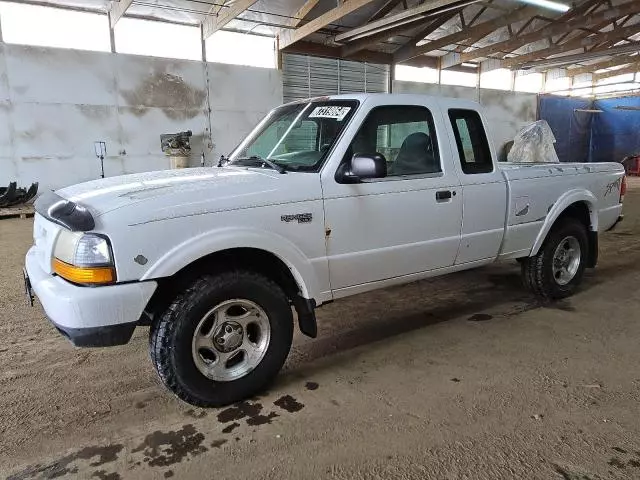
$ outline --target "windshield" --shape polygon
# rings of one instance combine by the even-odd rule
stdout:
[[[230,164],[242,166],[268,167],[273,168],[277,166],[283,170],[314,172],[318,171],[335,142],[352,117],[358,105],[356,100],[329,100],[284,105],[272,111],[266,118],[234,151],[229,158]]]

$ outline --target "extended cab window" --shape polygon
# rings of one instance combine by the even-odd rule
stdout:
[[[465,174],[470,174],[489,173],[493,171],[493,164],[489,146],[482,121],[478,112],[472,110],[456,109],[450,109],[449,116],[453,129],[461,164],[462,170]]]
[[[345,160],[357,153],[371,154],[376,153],[381,154],[386,158],[388,169],[388,176],[398,176],[437,173],[441,171],[436,135],[431,113],[426,107],[408,106],[385,106],[372,109],[353,140],[345,156]]]

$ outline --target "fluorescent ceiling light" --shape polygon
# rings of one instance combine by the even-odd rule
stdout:
[[[461,65],[461,66],[471,68],[477,68],[478,65],[474,63],[467,62],[463,62]]]
[[[560,12],[567,12],[571,7],[565,4],[553,1],[547,0],[520,0],[521,2]]]

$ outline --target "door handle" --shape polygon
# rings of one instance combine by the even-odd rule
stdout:
[[[437,191],[436,194],[436,200],[440,202],[446,201],[451,199],[453,194],[455,194],[456,193],[451,191],[447,190],[445,191]]]

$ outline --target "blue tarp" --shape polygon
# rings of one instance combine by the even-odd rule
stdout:
[[[551,96],[539,96],[538,117],[548,122],[556,138],[556,151],[561,162],[589,162],[612,161],[621,162],[624,157],[640,153],[640,97],[631,97],[597,100]],[[603,110],[598,113],[583,112],[579,110]]]
[[[598,100],[593,101],[593,108],[602,110],[602,113],[595,114],[591,134],[591,161],[595,162],[614,161],[620,162],[624,157],[634,154],[640,154],[640,97],[626,97],[622,98]]]
[[[555,149],[561,162],[589,162],[591,127],[593,114],[581,111],[593,109],[591,100],[578,98],[570,98],[547,95],[539,97],[538,119],[546,120],[550,126],[556,139]]]

